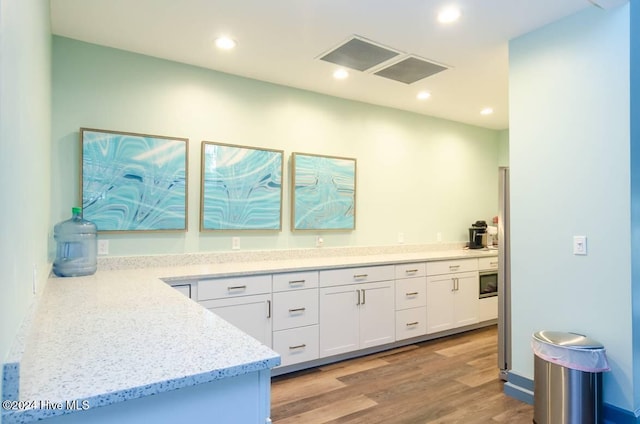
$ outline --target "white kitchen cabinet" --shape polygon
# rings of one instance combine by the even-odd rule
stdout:
[[[494,256],[490,257],[480,258],[478,258],[478,267],[479,271],[490,270],[498,270],[498,257]]]
[[[479,300],[479,320],[480,322],[492,320],[497,319],[498,315],[498,297],[496,296],[480,299]]]
[[[296,290],[285,292],[273,293],[273,330],[276,331],[298,327],[312,325],[318,323],[318,293],[317,289],[310,289],[306,290]]]
[[[319,358],[319,325],[314,325],[299,327],[273,332],[273,348],[277,353],[281,355],[281,366],[285,366],[313,360]]]
[[[395,266],[395,275],[396,279],[395,284],[395,319],[396,325],[395,336],[396,340],[401,340],[421,336],[426,334],[426,322],[427,318],[426,307],[427,292],[426,281],[426,262],[417,263],[399,264]]]
[[[478,272],[464,272],[460,273],[445,274],[427,277],[427,330],[428,334],[473,324],[479,322],[478,299]]]
[[[271,293],[272,291],[272,275],[252,275],[248,276],[198,280],[198,287],[197,300],[199,301],[246,296]]]
[[[378,282],[326,287],[320,288],[320,357],[326,357],[369,347],[393,342],[395,338],[394,281],[382,281]]]
[[[427,314],[425,305],[424,307],[413,308],[396,311],[396,340],[401,340],[424,335],[427,331],[426,322]]]
[[[236,297],[203,301],[198,302],[203,306],[267,346],[272,347],[272,303],[270,294]]]
[[[272,347],[272,312],[271,285],[272,279],[271,275],[253,275],[248,276],[199,280],[197,297],[200,304],[267,346]]]
[[[306,271],[304,272],[293,272],[273,275],[273,349],[281,355],[281,366],[285,366],[318,359],[319,355],[319,316],[318,271]]]

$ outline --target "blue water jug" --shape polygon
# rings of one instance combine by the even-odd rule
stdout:
[[[72,218],[54,225],[54,238],[57,245],[56,256],[53,266],[53,271],[57,276],[64,277],[69,277],[90,275],[95,273],[97,268],[97,228],[95,224],[82,218],[82,208],[74,207],[72,210]]]

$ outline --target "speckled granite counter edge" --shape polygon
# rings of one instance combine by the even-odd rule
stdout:
[[[305,259],[335,257],[365,256],[424,252],[463,249],[465,242],[451,243],[409,244],[381,246],[347,247],[263,250],[259,251],[215,252],[206,252],[160,255],[123,256],[98,257],[98,269],[104,271],[164,267],[230,263],[237,262],[254,262]]]
[[[26,340],[37,310],[37,305],[40,298],[40,293],[33,299],[28,308],[22,323],[16,335],[9,352],[2,365],[2,400],[19,400],[19,381],[20,361],[26,348]],[[3,414],[6,411],[2,409]]]
[[[107,406],[120,402],[171,391],[240,375],[273,367],[280,365],[280,357],[276,356],[264,360],[245,364],[195,375],[163,381],[138,387],[134,387],[122,390],[74,400],[76,405],[82,406],[85,401],[92,408]],[[8,411],[2,408],[2,423],[7,424],[19,424],[28,423],[56,416],[78,412],[78,410],[65,408],[59,409],[43,409],[39,408],[14,411]]]

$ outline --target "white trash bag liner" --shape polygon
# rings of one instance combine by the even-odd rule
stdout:
[[[586,372],[600,372],[609,371],[610,369],[606,356],[605,349],[601,344],[580,334],[555,332],[551,331],[541,331],[534,334],[531,342],[533,351],[535,355],[549,362],[568,368]]]

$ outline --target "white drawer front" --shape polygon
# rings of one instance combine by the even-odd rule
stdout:
[[[297,363],[314,360],[319,358],[319,328],[318,325],[303,327],[273,332],[273,348],[277,353],[281,355],[281,366],[291,365]]]
[[[427,275],[435,275],[453,273],[459,272],[463,272],[478,271],[478,263],[477,259],[460,259],[462,260],[440,261],[429,262],[426,267],[427,271]]]
[[[395,266],[395,278],[398,279],[425,276],[426,274],[426,263],[422,263],[400,264]]]
[[[494,257],[478,258],[478,269],[482,271],[483,270],[491,270],[498,269],[498,256]]]
[[[273,330],[281,330],[308,325],[317,324],[319,315],[318,311],[319,297],[317,289],[310,289],[306,290],[301,290],[273,293]]]
[[[426,277],[416,277],[412,278],[399,280],[395,281],[395,292],[396,310],[400,310],[405,309],[426,306]]]
[[[318,287],[318,280],[319,278],[318,271],[310,271],[308,272],[300,272],[276,274],[273,275],[273,291],[276,292],[305,289]]]
[[[271,275],[255,275],[257,276],[235,277],[231,278],[209,279],[198,281],[198,301],[203,300],[225,298],[251,295],[269,293],[271,292]]]
[[[396,312],[396,340],[401,340],[409,338],[421,336],[426,334],[426,307],[420,307],[418,308],[409,309]]]
[[[381,266],[363,267],[328,270],[324,270],[320,271],[320,287],[326,287],[349,284],[391,280],[395,279],[395,270],[392,264],[387,266]]]

